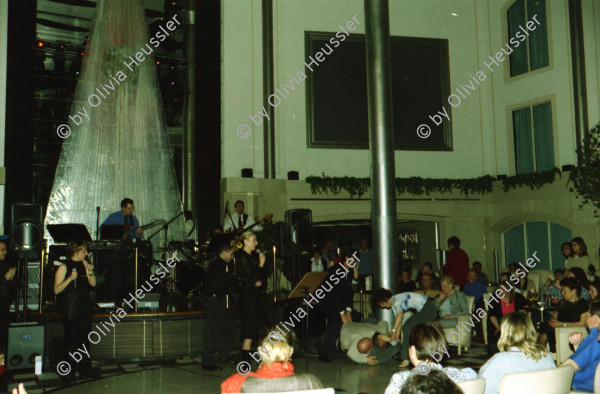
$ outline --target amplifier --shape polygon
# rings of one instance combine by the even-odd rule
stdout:
[[[44,352],[44,339],[45,331],[44,326],[34,322],[29,322],[25,323],[13,323],[9,325],[8,332],[8,340],[6,360],[6,364],[7,370],[11,370],[29,368],[35,368],[35,356],[41,356]]]
[[[160,294],[158,293],[146,293],[143,299],[140,300],[138,304],[138,312],[142,310],[148,310],[151,312],[158,312],[159,308]]]

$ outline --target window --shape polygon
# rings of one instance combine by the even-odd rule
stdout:
[[[504,233],[505,266],[512,262],[521,262],[525,264],[526,260],[535,252],[540,261],[536,264],[535,268],[553,270],[558,268],[565,269],[565,259],[561,252],[561,245],[565,242],[570,242],[572,235],[571,230],[555,223],[547,222],[527,222],[519,225]]]
[[[545,67],[549,65],[548,40],[546,10],[546,0],[518,0],[507,10],[507,19],[509,40],[513,38],[511,45],[513,52],[509,57],[510,63],[510,76],[512,77]],[[535,25],[535,30],[528,32],[527,25],[527,21],[533,21],[534,19],[540,23]]]
[[[550,102],[548,102],[521,109],[512,112],[516,174],[525,174],[550,170],[555,168],[552,114],[552,107]]]

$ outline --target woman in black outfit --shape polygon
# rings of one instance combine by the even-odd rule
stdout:
[[[555,328],[560,327],[586,327],[587,312],[589,308],[589,301],[580,298],[581,292],[581,286],[575,278],[563,278],[560,282],[563,299],[558,303],[556,312],[554,313],[549,322],[542,322],[538,330],[539,334],[538,343],[544,347],[549,343],[550,352],[556,352],[556,345]]]
[[[89,352],[90,347],[88,337],[91,330],[93,307],[90,291],[96,284],[96,277],[94,271],[94,266],[86,261],[88,250],[88,244],[84,241],[72,241],[67,245],[68,260],[58,268],[55,275],[54,292],[58,297],[61,308],[61,319],[65,331],[66,343],[66,350],[71,353],[85,345]],[[100,370],[92,368],[90,358],[80,351],[82,359],[78,364],[79,374],[82,378],[91,377],[96,378],[100,376]],[[73,367],[74,359],[65,360]],[[70,372],[69,378],[74,379],[74,372]]]
[[[487,347],[488,353],[491,356],[499,352],[497,344],[500,337],[500,324],[503,317],[509,313],[513,312],[517,312],[524,309],[527,302],[525,298],[520,294],[516,292],[512,282],[506,281],[499,283],[499,288],[503,291],[497,298],[498,302],[491,299],[489,300],[490,306],[488,311],[487,328],[486,326],[488,343]]]
[[[264,278],[264,268],[266,257],[263,253],[258,254],[255,251],[258,244],[255,233],[249,231],[240,235],[239,243],[242,243],[242,248],[236,252],[235,256],[236,276],[238,277],[240,285],[239,298],[239,305],[241,325],[241,337],[243,338],[242,351],[242,359],[248,361],[253,339],[257,337],[259,329],[258,324],[261,320],[258,315],[264,308],[259,307],[260,298],[259,293],[260,287],[266,282]]]

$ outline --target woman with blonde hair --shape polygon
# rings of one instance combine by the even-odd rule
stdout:
[[[520,372],[530,372],[556,368],[556,364],[545,348],[536,343],[536,331],[530,317],[524,312],[512,312],[502,318],[498,343],[499,352],[485,363],[480,369],[479,376],[486,379],[485,394],[498,394],[499,385],[503,375]]]
[[[247,392],[251,393],[268,392],[301,391],[324,388],[321,382],[316,376],[310,374],[294,375],[294,367],[292,363],[294,332],[291,331],[287,333],[277,330],[277,325],[266,329],[262,337],[261,343],[256,352],[251,357],[260,363],[257,371],[248,373],[251,365],[238,364],[238,373],[231,376],[221,384],[221,393],[234,393]]]
[[[255,251],[258,245],[256,236],[251,230],[243,233],[239,236],[237,246],[240,249],[235,253],[236,271],[236,276],[239,280],[240,285],[239,294],[239,304],[241,327],[241,337],[243,338],[242,349],[242,360],[249,362],[250,358],[249,353],[251,349],[253,339],[257,338],[259,329],[258,325],[260,321],[263,321],[259,315],[264,308],[259,308],[260,297],[259,290],[263,285],[264,277],[264,268],[266,257],[263,253],[258,254]]]

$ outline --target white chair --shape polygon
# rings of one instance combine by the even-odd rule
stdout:
[[[464,394],[483,394],[485,390],[486,380],[480,377],[478,378],[472,379],[457,383],[457,384],[461,389]]]
[[[464,347],[466,352],[471,345],[472,328],[465,322],[471,322],[472,315],[474,307],[474,297],[470,296],[466,296],[469,313],[468,315],[464,315],[458,316],[458,322],[457,324],[463,331],[469,329],[468,334],[461,334],[460,339],[460,343],[458,346],[458,355],[462,355],[462,348]],[[444,328],[444,332],[446,339],[449,343],[455,343],[454,341],[449,339],[449,335],[453,332],[457,331],[456,326],[451,328]]]
[[[566,365],[558,368],[533,372],[527,372],[507,374],[501,379],[499,387],[499,394],[569,394],[574,374],[574,368],[570,365]]]
[[[487,303],[484,302],[484,309],[486,312],[485,316],[481,319],[482,328],[483,332],[484,340],[485,345],[488,345],[487,324],[488,314],[489,310],[487,306]],[[489,291],[488,293],[484,293],[483,296],[484,301],[490,302],[490,296]]]
[[[540,289],[541,277],[542,276],[538,273],[529,273],[527,277],[529,282],[530,280],[534,285],[535,292],[538,293]]]
[[[587,337],[588,331],[586,327],[559,327],[555,328],[556,346],[556,362],[558,366],[563,363],[568,357],[574,353],[570,345],[569,338],[569,334],[579,332],[583,334],[583,338]]]
[[[600,362],[597,367],[594,379],[594,393],[598,394],[599,392],[600,394]],[[571,391],[571,394],[583,394],[584,392],[575,391]]]

